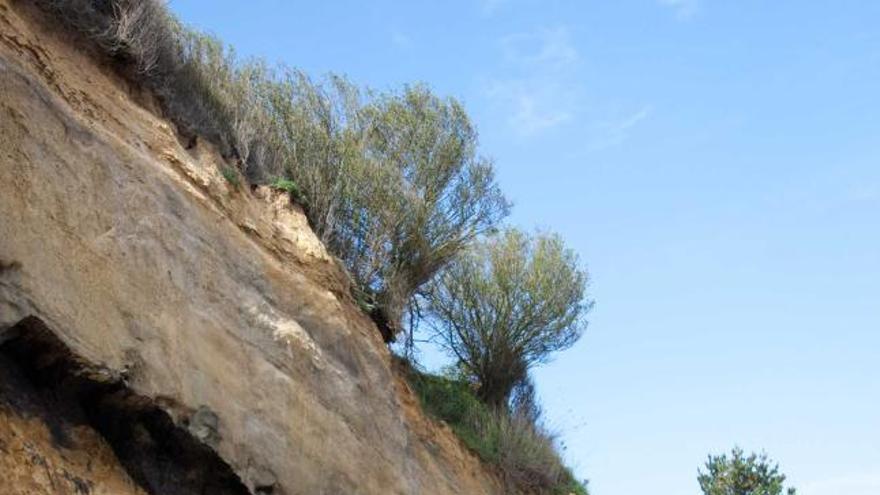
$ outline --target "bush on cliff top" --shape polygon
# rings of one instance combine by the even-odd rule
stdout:
[[[347,267],[352,276],[356,297],[370,310],[388,340],[393,340],[401,325],[402,316],[413,295],[472,240],[493,229],[508,212],[508,204],[496,184],[492,162],[477,155],[477,134],[461,105],[453,99],[440,99],[423,86],[410,86],[396,92],[380,93],[359,90],[344,78],[333,75],[318,83],[296,69],[272,69],[260,60],[241,61],[217,39],[183,27],[158,0],[35,0],[36,4],[93,41],[122,68],[125,74],[158,96],[164,111],[186,138],[203,137],[215,143],[227,158],[234,160],[251,183],[270,183],[282,178],[299,186],[299,198],[316,233]]]

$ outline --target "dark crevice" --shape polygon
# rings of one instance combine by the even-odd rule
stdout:
[[[176,424],[171,417],[152,400],[136,394],[126,386],[121,376],[87,362],[74,354],[58,337],[37,318],[30,317],[20,321],[11,331],[10,338],[0,346],[0,366],[16,368],[15,374],[28,381],[40,397],[19,397],[7,393],[8,384],[0,384],[4,402],[21,413],[31,415],[39,412],[58,446],[68,446],[70,442],[67,433],[71,425],[88,424],[105,439],[133,480],[148,493],[156,495],[247,495],[251,493],[231,468],[210,448],[191,435],[187,429]],[[37,400],[54,404],[51,409],[33,407]]]

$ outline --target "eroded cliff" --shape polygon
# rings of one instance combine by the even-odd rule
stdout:
[[[222,177],[223,160],[207,142],[181,143],[171,124],[159,117],[151,96],[126,82],[75,38],[48,23],[24,2],[0,1],[0,367],[4,398],[0,403],[0,476],[6,493],[162,493],[160,481],[175,464],[193,487],[179,493],[237,493],[308,494],[467,494],[500,493],[498,482],[445,428],[424,417],[410,391],[392,370],[389,353],[374,325],[349,298],[347,277],[309,229],[303,214],[283,195],[264,188],[236,188]],[[171,442],[167,450],[140,449],[133,459],[126,447]],[[33,341],[34,328],[48,338]]]

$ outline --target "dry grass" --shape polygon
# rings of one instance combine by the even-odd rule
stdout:
[[[508,490],[512,493],[539,495],[587,495],[586,486],[575,479],[560,457],[556,437],[540,425],[540,420],[516,411],[492,410],[479,400],[468,383],[453,378],[420,372],[405,361],[400,361],[400,365],[425,410],[431,415],[446,422],[466,445],[480,456],[483,461],[497,468]]]
[[[524,416],[497,410],[477,423],[481,437],[495,444],[493,463],[498,466],[508,487],[524,493],[539,494],[567,495],[571,493],[587,495],[585,486],[575,480],[571,472],[563,463],[559,455],[555,436]]]

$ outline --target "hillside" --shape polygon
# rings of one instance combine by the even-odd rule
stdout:
[[[310,229],[303,212],[284,195],[266,187],[235,186],[223,177],[224,159],[206,140],[181,139],[172,123],[161,118],[154,96],[121,77],[78,38],[52,25],[26,3],[0,0],[0,342],[0,476],[5,494],[193,494],[197,493],[308,494],[501,494],[498,479],[446,427],[424,416],[408,386],[393,370],[391,357],[378,329],[350,296],[349,278]]]

